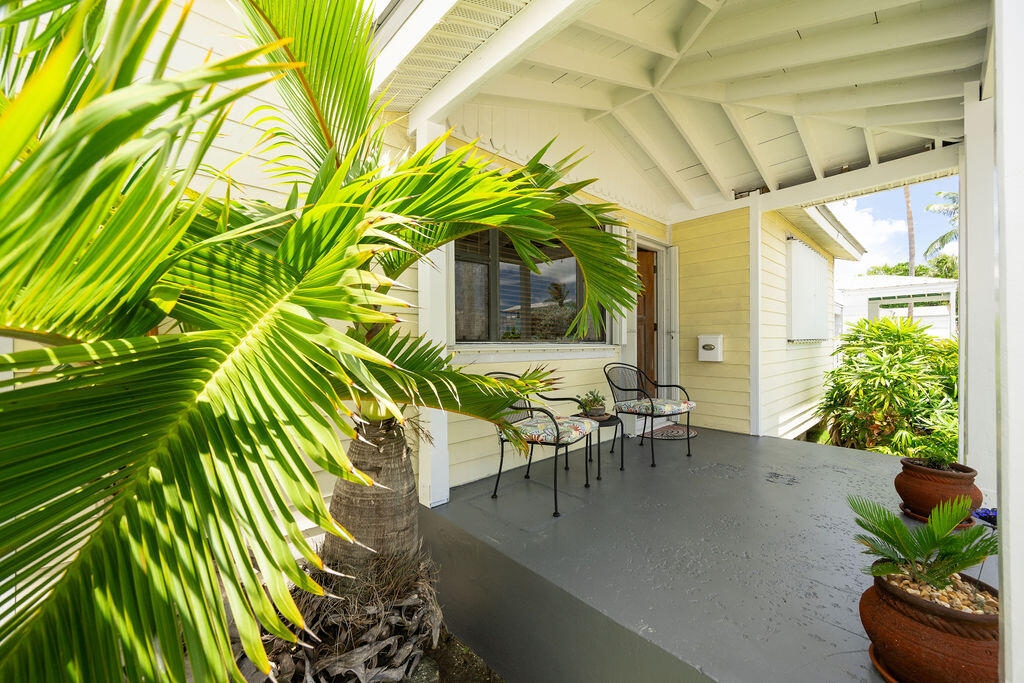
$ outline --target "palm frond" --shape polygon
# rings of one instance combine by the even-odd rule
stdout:
[[[953,242],[959,240],[959,228],[954,228],[936,238],[926,249],[925,254],[926,259],[932,259],[939,255],[944,247]]]
[[[58,124],[19,161],[20,140],[0,140],[0,155],[8,160],[0,185],[5,200],[0,206],[0,328],[5,334],[54,343],[143,333],[164,315],[146,299],[148,291],[168,264],[167,258],[194,215],[175,211],[205,151],[209,148],[224,118],[223,107],[263,83],[246,86],[188,108],[194,95],[229,79],[268,73],[285,65],[248,65],[252,60],[268,52],[272,47],[253,50],[161,81],[144,81],[122,87],[94,100]],[[9,113],[24,100],[32,100],[36,121],[42,121],[60,103],[29,91],[16,98]],[[211,114],[205,133],[196,139],[183,168],[177,169],[186,141],[198,120]],[[125,66],[124,62],[113,62],[111,79]],[[65,41],[82,41],[80,33],[71,32]],[[53,57],[61,66],[67,61],[57,49]],[[97,66],[96,79],[109,76]],[[134,41],[148,34],[132,33]],[[171,119],[156,121],[170,111]],[[115,33],[110,40],[126,40]]]
[[[295,39],[273,57],[279,61],[301,62],[304,66],[285,75],[277,84],[288,110],[272,112],[262,120],[271,128],[270,139],[289,142],[300,151],[302,162],[296,173],[285,172],[283,177],[311,181],[310,200],[315,201],[326,182],[340,165],[342,156],[356,148],[358,158],[369,158],[371,166],[375,164],[381,138],[371,130],[379,109],[372,98],[371,18],[365,0],[239,0],[251,33],[259,42],[270,43],[289,36]],[[299,160],[286,152],[278,160],[286,167]],[[357,164],[363,172],[370,169]]]
[[[451,364],[452,358],[443,345],[434,343],[424,338],[402,334],[392,330],[379,333],[366,342],[367,346],[393,362],[394,368],[375,364],[365,366],[368,371],[396,403],[438,409],[491,422],[520,450],[526,445],[521,434],[504,419],[506,413],[518,400],[527,399],[551,389],[553,379],[550,371],[541,367],[528,370],[517,379],[495,378],[469,372]],[[358,328],[349,333],[355,338],[364,340],[365,336]],[[372,406],[361,406],[360,411],[364,416],[375,411]],[[360,401],[374,401],[373,395],[360,396]]]
[[[549,165],[539,161],[543,150],[523,168],[505,172],[489,170],[490,158],[476,153],[472,145],[464,146],[437,160],[431,160],[444,138],[440,138],[398,166],[395,175],[381,179],[376,199],[392,211],[415,219],[415,223],[388,227],[411,245],[413,250],[392,253],[380,258],[386,274],[393,279],[427,253],[461,237],[494,227],[509,237],[523,264],[535,271],[548,260],[543,247],[562,243],[576,259],[584,280],[584,302],[571,327],[571,332],[585,336],[593,326],[604,326],[603,308],[616,316],[634,305],[641,287],[626,240],[599,227],[623,224],[611,214],[615,205],[572,202],[573,195],[592,181],[558,185],[575,163],[571,156]],[[509,187],[519,193],[519,201],[510,201]]]
[[[909,529],[904,521],[887,508],[861,497],[851,496],[846,500],[857,515],[857,524],[869,534],[855,534],[854,539],[867,548],[865,554],[879,557],[882,561],[865,568],[864,572],[878,577],[899,573],[907,574],[916,581],[922,581],[941,588],[949,584],[951,575],[977,565],[987,557],[998,552],[998,537],[980,526],[957,532],[956,528],[970,513],[972,502],[967,495],[943,502],[932,510],[925,525]]]

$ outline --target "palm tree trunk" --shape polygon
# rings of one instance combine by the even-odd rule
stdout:
[[[916,252],[914,227],[911,200],[910,196],[909,185],[904,185],[904,192],[908,230],[909,255],[908,264],[908,274],[914,277],[916,268],[915,259]],[[914,313],[914,305],[912,300],[908,302],[908,318],[913,321]]]
[[[342,572],[357,572],[364,567],[374,554],[411,554],[419,549],[417,495],[415,479],[403,428],[393,420],[363,424],[358,430],[370,444],[363,441],[353,442],[346,452],[356,467],[373,478],[381,486],[365,486],[337,478],[330,506],[330,514],[361,543],[369,547],[372,551],[332,535],[326,535],[321,551],[321,558],[327,566]]]

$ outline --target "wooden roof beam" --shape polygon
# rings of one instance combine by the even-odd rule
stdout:
[[[776,174],[764,160],[760,152],[757,140],[754,137],[746,118],[737,106],[726,104],[722,104],[723,110],[766,186],[770,191],[778,190],[779,182]]]
[[[890,50],[895,46],[902,48],[950,40],[984,30],[991,20],[989,3],[984,0],[976,0],[966,5],[958,5],[914,15],[906,19],[886,21],[858,28],[845,27],[802,38],[795,37],[792,41],[735,53],[701,62],[692,69],[679,68],[665,80],[666,87],[679,88],[706,82],[728,82],[761,74],[843,59],[848,59]],[[940,51],[943,47],[935,45],[934,50]]]
[[[684,180],[678,177],[676,168],[666,151],[665,146],[651,135],[648,127],[641,122],[627,110],[621,110],[611,114],[626,131],[637,145],[654,163],[658,169],[683,200],[691,209],[695,207],[692,195]]]
[[[795,94],[923,76],[973,67],[981,63],[984,57],[985,36],[973,36],[968,38],[948,42],[941,46],[922,46],[861,57],[839,62],[833,62],[803,67],[782,73],[748,79],[726,84],[713,83],[695,87],[667,90],[688,96],[718,100],[733,103],[748,103],[773,95]]]
[[[653,84],[649,73],[643,66],[620,59],[611,58],[559,43],[554,40],[539,47],[526,57],[525,61],[554,69],[584,76],[616,85],[649,91]]]
[[[683,21],[678,34],[677,43],[677,55],[674,57],[662,59],[655,68],[654,75],[654,87],[660,87],[678,65],[724,4],[724,0],[701,0],[701,6],[695,6]]]
[[[673,58],[678,57],[678,52],[674,32],[666,28],[665,24],[648,20],[621,9],[618,3],[613,0],[598,5],[577,20],[576,25],[595,33],[640,47],[653,53]]]
[[[958,71],[879,83],[844,87],[794,95],[772,96],[746,102],[751,106],[768,109],[781,107],[802,115],[814,115],[837,111],[956,98],[962,98],[964,83],[979,79],[979,69],[973,68]]]
[[[824,170],[822,166],[818,147],[809,128],[807,120],[803,117],[794,115],[793,119],[800,139],[804,147],[807,156],[816,179],[821,180],[824,176]]]
[[[685,99],[677,96],[665,95],[655,92],[654,97],[679,134],[694,153],[726,201],[734,199],[735,193],[725,182],[725,172],[721,165],[720,154],[700,130],[700,113]]]

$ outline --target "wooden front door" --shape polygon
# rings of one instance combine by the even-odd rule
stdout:
[[[657,326],[656,283],[656,255],[655,251],[637,250],[638,274],[643,285],[643,291],[638,295],[637,304],[637,364],[653,381],[657,381],[657,362],[656,339]]]

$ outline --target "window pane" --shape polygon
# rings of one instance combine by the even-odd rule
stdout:
[[[509,238],[493,230],[461,238],[455,242],[455,317],[456,341],[555,342],[579,341],[566,335],[580,307],[583,297],[583,281],[572,253],[564,246],[546,247],[543,252],[551,262],[538,264],[540,273],[533,273],[523,264]],[[598,333],[592,329],[584,341],[605,341],[604,331]],[[497,279],[497,292],[491,287]]]
[[[455,260],[455,327],[456,341],[487,341],[489,328],[488,321],[488,305],[489,291],[488,264]]]
[[[560,246],[545,248],[545,253],[552,262],[539,264],[540,274],[532,273],[520,260],[510,240],[502,235],[499,242],[499,306],[500,316],[499,329],[502,340],[543,341],[564,341],[572,321],[578,311],[577,270],[575,259],[567,248]]]

